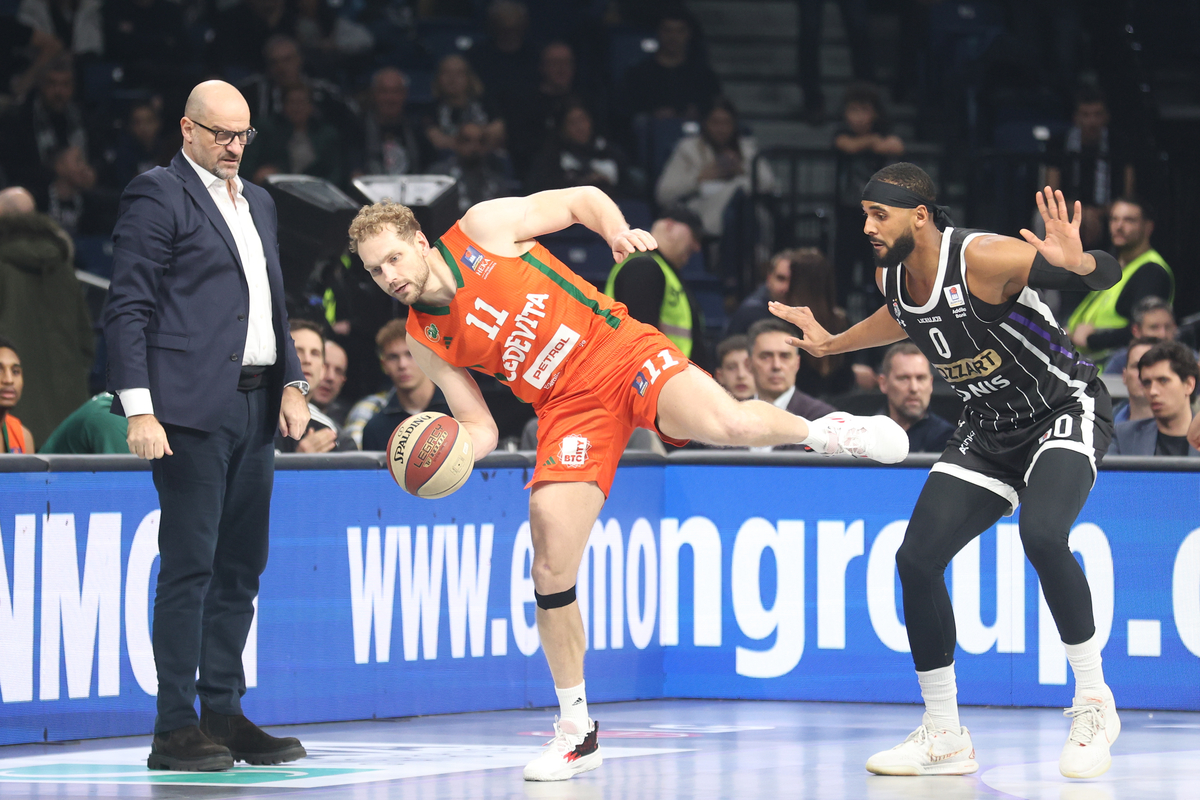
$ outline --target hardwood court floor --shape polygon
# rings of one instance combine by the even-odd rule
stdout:
[[[226,773],[164,773],[145,770],[149,736],[61,744],[0,747],[0,798],[154,798],[158,799],[285,798],[289,800],[440,800],[444,798],[557,798],[580,800],[607,798],[810,798],[814,800],[864,798],[868,800],[1012,798],[1031,800],[1194,800],[1200,796],[1200,713],[1122,712],[1123,728],[1109,773],[1090,781],[1067,781],[1057,773],[1057,759],[1069,722],[1055,709],[963,708],[963,722],[971,729],[981,770],[971,777],[889,778],[869,775],[862,766],[869,754],[899,743],[919,722],[920,710],[914,706],[783,702],[654,701],[592,705],[592,714],[599,720],[605,763],[600,769],[561,784],[524,783],[521,766],[537,753],[551,728],[552,711],[511,711],[277,728],[272,733],[300,736],[311,756],[279,767],[239,767]]]

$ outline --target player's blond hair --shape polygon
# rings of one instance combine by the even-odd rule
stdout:
[[[404,240],[411,243],[421,229],[410,207],[386,200],[362,207],[350,225],[349,230],[349,248],[351,252],[357,252],[358,245],[366,239],[379,233],[390,227]]]

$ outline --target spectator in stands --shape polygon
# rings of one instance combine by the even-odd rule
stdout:
[[[89,399],[62,422],[45,441],[39,452],[43,454],[130,454],[127,442],[128,422],[126,416],[110,413],[114,395],[103,391]]]
[[[315,115],[311,89],[302,84],[285,90],[282,117],[265,120],[253,148],[247,148],[243,167],[256,183],[262,183],[268,175],[279,173],[311,175],[339,185],[344,177],[341,142],[336,128]]]
[[[581,100],[568,100],[563,106],[556,133],[533,162],[526,180],[526,189],[530,192],[587,185],[596,186],[612,197],[628,197],[636,195],[637,191],[630,174],[628,160],[622,149],[606,137],[596,134],[591,113]]]
[[[744,334],[751,324],[758,320],[772,317],[768,307],[769,301],[782,302],[787,292],[790,279],[790,262],[794,251],[784,251],[777,254],[764,264],[764,282],[744,299],[730,318],[726,331],[727,335]]]
[[[474,44],[466,55],[475,74],[487,76],[487,101],[501,112],[518,107],[538,86],[538,52],[528,40],[529,14],[526,4],[512,0],[496,0],[487,7],[488,38]]]
[[[1049,148],[1050,164],[1047,169],[1047,182],[1053,189],[1062,189],[1069,203],[1082,202],[1083,212],[1080,234],[1084,247],[1090,249],[1103,245],[1105,211],[1115,197],[1132,195],[1136,190],[1136,177],[1131,148],[1116,128],[1110,127],[1110,117],[1106,101],[1102,93],[1095,87],[1084,87],[1077,93],[1072,127],[1062,136],[1052,141]]]
[[[0,419],[0,432],[3,438],[3,454],[32,454],[35,450],[35,442],[33,434],[11,411],[21,401],[24,387],[24,375],[20,358],[14,344],[6,338],[0,337]]]
[[[367,422],[377,414],[387,401],[388,389],[365,396],[353,404],[347,416],[344,430],[355,439],[359,449],[363,449],[362,444],[363,431]],[[375,351],[382,371],[387,375],[387,368],[382,358],[384,350],[392,347],[397,339],[406,339],[405,319],[396,318],[391,320],[380,327],[375,336]]]
[[[749,362],[750,358],[748,337],[743,334],[737,334],[728,337],[718,344],[716,351],[716,368],[713,374],[719,384],[738,400],[747,400],[756,396],[756,388]]]
[[[17,14],[18,20],[45,34],[53,35],[73,54],[98,56],[104,53],[104,42],[100,0],[20,0]]]
[[[55,179],[49,186],[42,204],[49,217],[61,226],[73,239],[80,236],[108,235],[116,222],[117,198],[109,193],[96,190],[96,174],[80,148],[74,145],[65,147],[56,153],[53,160]]]
[[[577,80],[576,58],[572,47],[563,41],[549,43],[542,51],[539,71],[540,81],[536,89],[511,109],[506,109],[505,122],[508,133],[508,148],[518,175],[525,175],[535,157],[556,134],[568,102],[582,102],[592,114],[598,128],[604,130],[604,120],[598,99],[585,93]]]
[[[350,408],[349,403],[340,396],[347,379],[348,358],[345,349],[332,339],[326,339],[324,346],[324,369],[322,379],[313,390],[311,403],[339,426],[343,425]]]
[[[0,216],[15,214],[33,214],[37,210],[35,200],[30,192],[22,187],[15,186],[0,190]]]
[[[40,30],[16,18],[12,8],[0,15],[0,100],[6,104],[19,105],[25,101],[28,92],[34,85],[47,64],[63,50],[62,44],[55,35]]]
[[[702,225],[698,216],[685,208],[677,207],[668,211],[651,225],[650,232],[658,244],[658,249],[650,252],[635,252],[612,268],[606,282],[605,294],[626,305],[632,318],[658,328],[679,347],[683,354],[703,366],[707,363],[703,318],[698,305],[681,277],[681,273],[687,263],[700,249]]]
[[[931,365],[918,347],[912,341],[903,341],[891,346],[884,355],[878,380],[878,388],[887,397],[888,415],[908,433],[911,452],[942,452],[955,429],[955,425],[929,411],[933,388],[933,373]]]
[[[623,109],[630,115],[646,114],[658,118],[675,117],[696,120],[706,108],[710,107],[720,91],[719,80],[707,62],[696,54],[692,41],[696,33],[693,20],[680,4],[664,13],[658,21],[658,51],[628,69],[620,96]]]
[[[121,66],[125,74],[123,83],[140,87],[150,87],[162,93],[185,86],[196,70],[191,44],[186,29],[182,4],[168,0],[103,0],[104,58]]]
[[[118,189],[125,187],[132,178],[156,166],[167,166],[179,148],[179,144],[175,139],[164,134],[160,107],[155,101],[136,102],[130,109],[124,130],[120,133],[109,169],[108,185]]]
[[[876,86],[866,83],[855,83],[847,87],[844,97],[843,122],[834,135],[833,144],[838,154],[835,265],[838,278],[837,300],[844,306],[852,302],[863,305],[864,313],[879,304],[878,294],[875,288],[873,250],[863,233],[862,190],[874,173],[891,161],[898,160],[906,150],[903,141],[890,131],[879,90]]]
[[[0,334],[12,341],[30,369],[24,388],[23,420],[40,442],[89,396],[87,378],[94,359],[95,338],[84,296],[72,265],[73,249],[70,238],[52,219],[41,213],[21,213],[28,208],[28,197],[9,189],[0,208],[13,209],[0,216]]]
[[[758,320],[751,325],[747,335],[750,345],[750,365],[756,388],[756,397],[804,418],[815,420],[836,410],[833,406],[808,395],[796,387],[796,377],[801,361],[798,347],[788,343],[788,338],[801,338],[796,329],[776,318]]]
[[[1133,335],[1129,325],[1133,307],[1141,299],[1152,296],[1166,299],[1168,303],[1174,303],[1174,278],[1171,270],[1161,255],[1150,246],[1150,238],[1154,229],[1154,211],[1147,203],[1133,198],[1122,198],[1113,203],[1110,214],[1110,232],[1122,270],[1122,276],[1118,283],[1106,290],[1089,292],[1068,319],[1068,328],[1073,342],[1086,353],[1103,354],[1126,344]]]
[[[359,111],[357,105],[347,100],[338,86],[332,82],[306,74],[304,58],[296,40],[284,34],[276,34],[267,39],[262,48],[266,68],[264,72],[254,74],[241,81],[238,86],[250,105],[252,113],[252,122],[257,126],[263,126],[267,120],[285,116],[285,94],[290,89],[307,86],[316,112],[326,123],[334,125],[344,136],[357,139]]]
[[[510,166],[506,158],[496,151],[488,152],[485,148],[486,132],[483,126],[474,122],[466,122],[459,126],[454,142],[452,154],[430,166],[429,171],[436,174],[446,174],[456,179],[460,212],[464,212],[476,203],[486,200],[509,195],[512,182]]]
[[[451,413],[440,390],[418,367],[409,350],[403,320],[396,320],[380,331],[380,337],[386,339],[386,344],[380,345],[380,364],[394,385],[384,396],[383,402],[377,413],[366,422],[362,436],[362,449],[366,451],[386,450],[388,440],[395,428],[410,416],[426,411],[434,411],[447,414]]]
[[[287,14],[287,0],[244,0],[217,12],[213,26],[213,36],[208,54],[209,67],[212,72],[222,74],[237,81],[242,76],[261,71],[264,65],[264,45],[274,35],[288,33],[293,19]],[[254,100],[245,92],[253,113],[257,111]]]
[[[37,85],[37,90],[28,97],[22,106],[12,109],[7,113],[0,136],[4,145],[0,154],[0,162],[10,184],[24,186],[37,197],[44,197],[54,177],[53,158],[63,147],[78,146],[84,153],[88,153],[88,138],[81,111],[74,98],[75,88],[74,66],[71,57],[64,53],[49,62]]]
[[[1135,303],[1131,313],[1130,331],[1135,341],[1140,338],[1150,337],[1162,340],[1174,340],[1179,332],[1172,306],[1160,297],[1146,296]],[[1104,372],[1110,374],[1122,374],[1128,365],[1128,348],[1123,347],[1113,352],[1106,363]]]
[[[466,59],[458,55],[449,55],[441,60],[434,80],[433,91],[436,103],[432,116],[426,123],[425,132],[430,143],[443,156],[453,153],[455,138],[461,125],[467,122],[473,122],[483,126],[485,133],[485,151],[491,152],[502,147],[505,139],[505,130],[503,120],[499,119],[490,103],[485,104],[483,93],[483,84]]]
[[[374,46],[374,38],[367,28],[339,12],[345,4],[338,0],[296,0],[293,6],[295,19],[292,25],[292,32],[312,61],[321,66],[328,72],[340,68],[351,68],[365,59]]]
[[[835,277],[829,261],[818,248],[800,248],[789,252],[790,267],[788,288],[782,302],[786,305],[808,307],[816,318],[830,331],[845,331],[849,326],[846,314],[836,303]],[[852,363],[849,358],[842,356],[827,356],[819,358],[805,354],[795,381],[797,386],[806,393],[816,396],[828,397],[851,391],[856,386],[873,391],[876,387],[875,375],[869,367]]]
[[[682,203],[700,215],[707,233],[718,236],[723,232],[726,209],[737,192],[748,192],[751,185],[750,172],[757,150],[753,138],[740,133],[736,109],[730,100],[718,97],[705,113],[699,134],[680,139],[657,182],[656,197],[660,205],[667,206]],[[768,191],[774,187],[773,175],[766,162],[760,162],[758,170],[758,186]]]
[[[1168,456],[1200,456],[1200,451],[1189,445],[1186,436],[1193,417],[1190,402],[1200,376],[1200,368],[1192,351],[1182,343],[1171,341],[1152,346],[1138,361],[1139,376],[1152,412],[1152,418],[1118,424],[1108,454],[1113,455]]]
[[[1127,358],[1122,371],[1122,381],[1129,397],[1114,408],[1114,423],[1119,423],[1150,418],[1153,414],[1139,375],[1139,364],[1141,357],[1153,347],[1163,341],[1161,337],[1146,336],[1136,338],[1131,342],[1127,351]]]
[[[340,433],[337,424],[325,414],[310,400],[308,404],[310,416],[306,432],[299,440],[284,436],[277,430],[275,434],[275,447],[277,452],[324,453],[335,451],[352,451],[357,449],[354,441],[349,435]],[[289,328],[305,379],[311,388],[319,386],[324,378],[324,337],[319,325],[305,319],[290,319]]]
[[[408,78],[400,71],[390,66],[376,71],[371,80],[370,101],[364,120],[364,135],[356,173],[361,174],[376,174],[399,175],[421,172],[428,160],[419,126],[405,113],[408,94]]]

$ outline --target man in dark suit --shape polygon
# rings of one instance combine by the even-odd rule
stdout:
[[[749,362],[757,392],[754,398],[768,402],[795,415],[814,421],[837,410],[833,406],[796,388],[796,377],[800,367],[799,348],[789,343],[789,338],[799,338],[795,328],[779,319],[773,317],[753,322],[747,333],[750,349]],[[749,449],[769,451],[794,450],[801,451],[809,449],[799,444]]]
[[[272,738],[243,716],[240,699],[247,689],[240,657],[255,613],[253,604],[266,561],[275,428],[298,440],[310,419],[305,398],[308,389],[288,329],[278,251],[276,209],[267,192],[237,177],[243,151],[253,137],[248,106],[234,86],[209,80],[191,91],[181,123],[184,145],[171,164],[137,176],[126,188],[114,234],[114,270],[104,322],[109,351],[108,388],[117,395],[112,412],[127,415],[129,451],[151,461],[161,509],[159,540],[161,560],[155,600],[152,640],[158,678],[157,715],[149,765],[150,769],[219,770],[232,767],[235,759],[262,765],[294,760],[307,754],[296,738]],[[193,706],[199,693],[201,714]]]
[[[1200,452],[1188,442],[1187,435],[1193,420],[1191,398],[1200,379],[1200,370],[1194,353],[1185,345],[1176,341],[1164,341],[1151,347],[1138,361],[1138,371],[1153,417],[1122,423],[1116,426],[1113,440],[1108,451],[1108,455],[1170,456],[1200,457]]]

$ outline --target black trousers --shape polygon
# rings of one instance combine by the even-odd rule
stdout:
[[[950,597],[943,577],[946,566],[965,545],[996,523],[1010,507],[1009,501],[994,492],[945,473],[932,472],[922,490],[896,558],[902,586],[905,621],[915,667],[922,672],[951,665],[955,659],[956,631]],[[1021,494],[1020,534],[1025,553],[1035,569],[1063,642],[1076,645],[1090,639],[1095,631],[1090,591],[1084,572],[1067,545],[1070,530],[1092,487],[1093,473],[1085,455],[1066,449],[1047,449],[1037,461]]]
[[[267,559],[270,498],[274,475],[273,420],[268,419],[269,390],[262,388],[238,393],[217,430],[207,433],[175,426],[164,426],[173,454],[153,462],[153,476],[161,507],[159,534],[160,568],[155,595],[152,640],[158,679],[156,734],[199,723],[194,701],[198,693],[205,704],[219,714],[241,714],[240,700],[246,689],[241,656],[253,618],[253,603]]]

